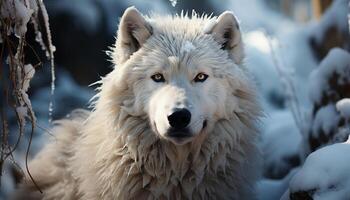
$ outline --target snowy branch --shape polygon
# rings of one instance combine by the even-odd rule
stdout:
[[[0,42],[2,46],[0,57],[2,67],[1,76],[2,96],[1,107],[2,130],[1,139],[1,147],[0,170],[2,172],[4,163],[9,159],[14,166],[18,166],[13,158],[13,153],[17,148],[25,132],[26,123],[28,118],[31,124],[31,129],[30,138],[32,137],[36,123],[36,119],[28,93],[27,93],[30,86],[30,82],[34,75],[37,67],[41,65],[40,59],[37,64],[25,63],[25,48],[29,46],[31,50],[34,51],[26,41],[27,25],[33,25],[36,35],[36,41],[40,44],[51,64],[52,77],[51,94],[53,96],[55,75],[54,72],[54,54],[55,48],[52,44],[47,11],[42,0],[8,0],[0,2]],[[8,128],[8,120],[11,113],[11,109],[17,118],[18,126],[18,132],[17,141],[13,144],[9,143],[9,137],[10,131]],[[29,176],[31,176],[27,165],[28,152],[30,148],[31,140],[30,140],[27,149],[26,166]],[[45,41],[41,36],[45,33]],[[42,28],[42,23],[45,28]]]

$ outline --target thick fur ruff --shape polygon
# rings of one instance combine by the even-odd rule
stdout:
[[[150,125],[148,115],[141,110],[135,99],[135,90],[132,86],[136,80],[129,78],[130,73],[144,73],[129,70],[126,64],[142,62],[146,52],[143,48],[133,54],[129,59],[128,54],[123,51],[125,43],[120,42],[119,35],[113,55],[113,59],[118,67],[103,79],[101,87],[92,111],[75,111],[70,118],[59,121],[54,129],[55,137],[35,158],[30,164],[30,171],[38,185],[43,191],[43,195],[38,192],[29,178],[25,179],[16,193],[15,199],[30,199],[43,199],[47,200],[60,199],[81,199],[85,200],[110,199],[255,199],[255,183],[259,176],[260,162],[260,153],[256,144],[259,137],[256,127],[257,120],[261,113],[260,107],[257,103],[253,84],[247,77],[245,69],[237,61],[235,66],[241,74],[235,74],[227,70],[232,64],[221,61],[227,59],[227,53],[223,51],[211,62],[221,62],[224,67],[213,70],[226,84],[225,90],[229,97],[222,109],[217,111],[222,116],[213,123],[209,131],[200,133],[190,142],[183,145],[177,145],[155,134]],[[203,44],[214,50],[220,50],[220,46],[208,35],[199,35],[205,23],[209,23],[210,18],[193,16],[192,19],[183,16],[179,17],[154,18],[150,23],[153,28],[153,36],[143,46],[147,49],[160,48],[156,42],[165,43],[176,46],[178,41],[171,38],[178,33],[196,43],[196,38]],[[157,33],[161,33],[162,40],[156,37]]]

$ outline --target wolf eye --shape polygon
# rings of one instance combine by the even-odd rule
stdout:
[[[151,76],[151,77],[153,81],[158,82],[165,82],[164,76],[162,74],[158,73]]]
[[[198,73],[194,79],[195,82],[204,82],[208,77],[208,75],[203,73],[199,73],[199,75]]]

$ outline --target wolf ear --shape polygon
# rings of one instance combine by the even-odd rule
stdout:
[[[123,58],[119,58],[122,62],[128,59],[130,55],[137,51],[152,34],[152,28],[138,10],[134,7],[128,7],[125,11],[120,21],[119,29],[118,34],[119,51],[124,51],[119,55]]]
[[[214,40],[218,42],[221,46],[222,49],[225,50],[229,51],[230,56],[237,64],[241,63],[244,55],[244,51],[241,36],[241,34],[238,21],[234,15],[233,12],[227,11],[225,11],[218,17],[214,24],[215,25],[209,25],[210,29],[205,31],[206,34],[211,34],[214,38]]]

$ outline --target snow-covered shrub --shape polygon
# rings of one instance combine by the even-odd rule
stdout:
[[[322,148],[310,154],[306,160],[303,166],[290,181],[289,192],[289,198],[292,200],[303,200],[307,199],[324,200],[334,200],[349,199],[350,195],[350,175],[349,171],[350,167],[350,140],[346,141],[348,142],[335,144]]]
[[[13,156],[25,132],[26,121],[29,121],[31,125],[31,139],[36,123],[36,118],[29,98],[28,91],[30,85],[30,81],[34,76],[36,68],[41,65],[41,61],[39,57],[37,63],[26,63],[26,51],[32,50],[32,46],[26,42],[26,35],[29,25],[32,26],[36,36],[36,41],[40,44],[51,64],[52,71],[51,72],[52,78],[51,93],[53,93],[54,85],[54,58],[53,54],[55,50],[52,44],[47,12],[42,0],[2,0],[0,3],[0,37],[1,51],[0,58],[2,67],[1,68],[1,106],[0,110],[1,114],[2,129],[0,167],[0,176],[6,162],[10,160],[13,166],[18,166]],[[11,132],[8,126],[10,117],[15,115],[18,123],[18,129]],[[17,138],[15,142],[9,142],[10,135]],[[27,152],[29,151],[31,140],[28,145]]]
[[[293,121],[294,120],[290,112],[284,111],[275,112],[265,123],[268,123],[266,130],[266,134],[263,139],[262,144],[263,153],[264,157],[264,176],[273,179],[281,179],[287,175],[293,168],[300,165],[299,152],[299,147],[301,140],[301,134],[296,126]]]
[[[341,131],[343,126],[345,125],[345,117],[341,115],[342,114],[336,110],[336,103],[340,100],[344,98],[350,97],[350,54],[342,49],[335,48],[334,47],[320,64],[320,66],[311,73],[309,81],[309,93],[313,106],[308,134],[305,136],[304,140],[306,147],[304,154],[306,155],[325,145],[345,141],[347,138],[348,132]]]
[[[331,6],[324,14],[321,19],[321,20],[313,30],[310,39],[310,43],[313,49],[316,56],[320,60],[324,58],[328,54],[329,50],[335,47],[340,47],[345,49],[350,50],[350,46],[349,25],[347,19],[347,15],[349,11],[348,2],[350,1],[346,0],[334,0]]]
[[[346,120],[345,124],[347,125],[350,125],[350,98],[344,98],[337,102],[336,107],[337,109],[340,113],[343,118],[344,116],[345,122]]]

